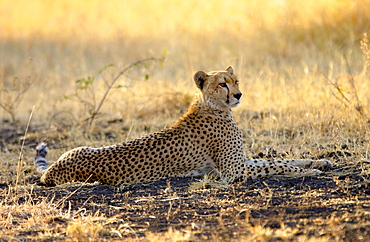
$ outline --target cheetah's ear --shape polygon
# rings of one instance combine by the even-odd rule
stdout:
[[[234,70],[232,66],[228,66],[226,69],[226,70],[230,75],[234,75]]]
[[[194,80],[198,88],[201,90],[203,89],[204,85],[205,82],[208,77],[208,74],[203,71],[200,71],[196,72],[194,76]]]

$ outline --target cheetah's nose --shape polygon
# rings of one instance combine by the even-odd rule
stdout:
[[[241,94],[243,93],[237,93],[233,95],[238,101],[241,97],[243,95]]]

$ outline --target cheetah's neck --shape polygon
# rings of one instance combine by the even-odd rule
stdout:
[[[234,122],[232,112],[230,108],[222,110],[212,108],[212,107],[205,102],[201,96],[202,95],[196,95],[188,109],[186,113],[180,118],[175,123],[172,127],[175,127],[181,124],[182,122],[190,117],[200,117],[213,116],[219,118],[225,119],[229,122]]]

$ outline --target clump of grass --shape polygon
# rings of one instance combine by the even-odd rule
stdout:
[[[154,242],[159,241],[169,242],[192,241],[192,233],[189,228],[189,230],[180,231],[182,230],[176,230],[170,227],[167,232],[155,234],[156,233],[150,233],[152,232],[147,233],[146,238],[145,236],[145,241]]]
[[[2,232],[0,235],[0,239],[11,240],[14,238],[19,239],[30,239],[34,240],[55,238],[66,237],[60,233],[66,233],[68,241],[95,241],[102,238],[108,238],[120,236],[113,230],[105,227],[105,225],[111,223],[111,220],[98,213],[91,215],[83,213],[83,208],[76,209],[69,207],[69,210],[64,210],[55,204],[54,199],[44,199],[37,201],[31,191],[18,189],[17,192],[14,187],[9,187],[8,194],[1,194],[5,199],[0,201],[0,228]]]
[[[68,240],[73,241],[95,241],[99,239],[102,235],[107,234],[107,233],[102,224],[101,223],[97,223],[91,220],[87,220],[82,218],[78,218],[78,219],[71,221],[68,225],[66,229],[66,232]]]
[[[2,200],[0,203],[1,210],[0,211],[0,225],[2,233],[0,238],[3,239],[19,238],[23,234],[25,234],[27,238],[41,239],[39,238],[47,237],[53,234],[57,234],[60,229],[64,227],[66,223],[71,219],[65,214],[61,213],[61,211],[45,200],[38,202],[33,202],[31,198],[33,194],[27,193],[8,194],[8,199]],[[19,199],[26,199],[25,203],[19,204],[18,202]],[[16,229],[14,227],[15,223],[18,225]],[[59,221],[59,223],[53,223],[53,221]]]
[[[202,189],[207,189],[212,188],[221,189],[230,188],[232,184],[232,182],[226,179],[218,178],[216,177],[212,174],[205,174],[200,180],[193,182],[189,185],[188,190],[191,191]]]

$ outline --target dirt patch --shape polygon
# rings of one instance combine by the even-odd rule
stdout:
[[[123,225],[129,228],[122,236],[136,238],[144,237],[148,231],[158,233],[167,231],[170,227],[177,230],[188,229],[193,231],[195,240],[223,239],[237,239],[251,234],[251,228],[280,229],[294,231],[293,236],[297,238],[303,235],[310,237],[330,236],[348,241],[352,241],[370,237],[370,218],[368,214],[370,207],[370,189],[362,176],[353,174],[338,177],[336,183],[333,179],[324,177],[286,178],[267,178],[254,180],[232,185],[228,188],[219,189],[213,188],[208,188],[192,191],[188,191],[189,184],[197,179],[184,178],[158,181],[150,184],[139,184],[119,189],[110,186],[94,184],[69,184],[50,188],[38,186],[33,187],[31,194],[32,202],[36,203],[53,200],[55,205],[65,212],[72,213],[74,217],[101,214],[108,218],[115,218],[112,222],[105,224],[106,229],[116,230]],[[29,194],[26,198],[19,197],[19,204],[30,200]],[[276,235],[268,240],[281,240],[285,237]],[[57,218],[55,223],[68,223],[62,219]]]

